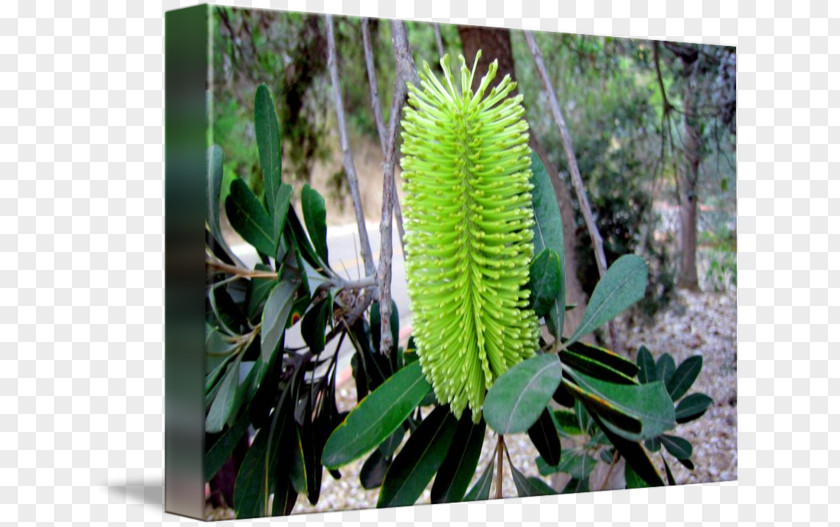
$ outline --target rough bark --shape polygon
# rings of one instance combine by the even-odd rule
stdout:
[[[587,298],[577,277],[576,234],[573,203],[569,190],[560,178],[557,169],[551,162],[544,147],[536,136],[531,134],[529,144],[533,151],[538,155],[545,166],[553,186],[561,213],[564,235],[564,260],[566,267],[566,303],[577,304],[576,308],[566,313],[564,324],[564,334],[571,334],[580,322],[582,318]],[[474,83],[477,83],[486,72],[489,65],[494,59],[498,60],[499,67],[496,78],[491,85],[497,84],[507,74],[516,82],[516,77],[509,30],[505,29],[459,26],[458,30],[461,38],[464,56],[469,66],[474,62],[477,51],[482,49],[482,56],[478,65]],[[513,96],[519,91],[514,90]]]
[[[700,159],[700,141],[696,107],[696,87],[694,86],[696,58],[696,54],[691,57],[680,56],[684,66],[685,81],[683,94],[684,128],[684,155],[680,188],[681,251],[680,262],[680,272],[678,280],[678,286],[685,289],[699,290],[696,260],[697,242],[697,199],[696,190]]]

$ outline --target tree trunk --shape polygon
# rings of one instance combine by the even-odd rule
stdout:
[[[586,302],[586,296],[577,277],[576,234],[573,203],[568,189],[559,176],[557,169],[550,161],[540,141],[532,134],[529,141],[531,149],[540,157],[550,177],[560,209],[563,224],[564,244],[564,259],[566,270],[566,304],[576,304],[576,308],[566,313],[563,333],[568,335],[574,331],[582,318]],[[462,44],[463,51],[468,67],[472,66],[478,49],[482,50],[482,56],[478,64],[474,82],[475,86],[486,72],[489,65],[493,60],[498,60],[498,72],[490,87],[495,86],[507,75],[516,81],[510,34],[509,30],[505,29],[464,26],[459,26],[458,29]],[[515,90],[513,96],[519,91]]]
[[[693,83],[696,60],[690,62],[683,57],[684,70],[686,77],[684,93],[684,160],[680,188],[681,249],[680,272],[678,280],[678,286],[685,289],[694,290],[699,290],[696,260],[697,242],[697,200],[696,189],[700,159],[700,141],[696,113],[696,92]]]

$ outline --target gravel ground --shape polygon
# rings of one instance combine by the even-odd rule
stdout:
[[[628,354],[635,360],[636,350],[644,343],[656,358],[665,351],[672,354],[678,364],[689,356],[700,354],[704,359],[703,370],[689,393],[700,391],[712,397],[714,403],[700,420],[678,426],[674,433],[688,439],[694,447],[695,471],[689,471],[670,457],[668,463],[678,484],[724,481],[737,479],[737,404],[736,305],[734,291],[725,294],[711,293],[695,293],[680,291],[677,298],[668,309],[660,312],[652,322],[636,325],[626,318],[618,321],[617,328],[624,349],[633,351]],[[342,468],[342,479],[336,481],[325,471],[320,501],[313,507],[304,499],[299,499],[292,514],[375,507],[378,490],[365,491],[358,482],[362,460]],[[528,476],[538,475],[534,463],[537,453],[524,433],[506,439],[515,466]],[[339,408],[350,410],[356,403],[352,379],[339,389]],[[476,473],[476,478],[493,454],[496,435],[488,431]],[[590,481],[590,488],[600,488],[608,467],[603,464],[597,468]],[[516,492],[507,469],[502,492],[505,497],[516,497]],[[613,476],[606,488],[621,487],[623,470],[619,464],[613,471]],[[429,503],[430,484],[417,503]],[[659,455],[653,457],[664,475]]]

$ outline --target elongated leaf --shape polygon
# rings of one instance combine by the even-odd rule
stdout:
[[[668,391],[671,396],[673,401],[677,401],[684,395],[685,395],[696,380],[702,368],[703,358],[699,355],[695,355],[682,362],[671,377],[667,384]]]
[[[662,444],[668,451],[673,456],[678,459],[689,459],[693,452],[693,448],[690,442],[680,437],[666,434],[662,434],[659,438]]]
[[[277,117],[274,102],[269,90],[265,84],[261,84],[257,89],[255,99],[255,130],[260,159],[260,164],[264,175],[265,199],[269,212],[273,218],[276,194],[281,182],[282,162],[282,149],[279,123]]]
[[[625,480],[627,489],[645,488],[650,487],[645,480],[638,475],[629,463],[625,463]]]
[[[307,496],[310,504],[315,505],[319,500],[323,470],[321,459],[322,452],[316,439],[316,434],[315,425],[312,420],[312,413],[311,402],[308,401],[303,423],[300,429],[307,479]]]
[[[543,481],[535,477],[528,478],[511,464],[509,465],[513,475],[514,483],[519,497],[541,496],[557,494],[554,490]]]
[[[305,184],[302,190],[302,208],[306,227],[313,245],[318,255],[326,265],[328,263],[328,251],[326,239],[326,208],[324,198],[307,184]]]
[[[638,442],[634,441],[630,441],[613,432],[604,425],[604,423],[597,414],[592,414],[592,419],[595,421],[612,444],[632,467],[635,472],[650,486],[663,486],[664,484],[659,473],[655,467],[643,446]]]
[[[242,179],[238,178],[231,183],[231,191],[225,203],[226,211],[231,224],[236,231],[250,244],[261,253],[270,256],[275,255],[276,245],[273,233],[274,228],[270,217],[250,188]]]
[[[664,455],[661,452],[660,455],[662,458],[663,463],[665,467],[667,479],[669,485],[676,485],[675,479],[673,475],[669,465],[665,459]]]
[[[285,330],[286,325],[292,306],[297,285],[293,282],[283,281],[273,288],[266,302],[262,317],[261,340],[261,356],[264,363],[268,363],[275,351]]]
[[[616,260],[597,284],[579,325],[569,340],[575,342],[613,318],[643,297],[647,283],[648,270],[646,264],[642,258],[636,255],[629,254],[623,256]]]
[[[225,463],[232,455],[237,444],[241,441],[248,429],[249,423],[249,416],[247,412],[243,412],[237,419],[233,426],[226,431],[206,450],[204,461],[204,471],[205,481],[212,479]]]
[[[380,445],[379,449],[384,457],[392,457],[393,455],[401,444],[405,433],[405,427],[398,427],[396,431],[390,436]]]
[[[640,382],[644,384],[657,380],[656,373],[656,364],[650,351],[645,346],[641,346],[638,352],[637,358],[637,362],[639,369],[638,377]]]
[[[599,361],[591,359],[591,358],[569,350],[565,350],[560,353],[560,357],[563,363],[567,366],[602,380],[619,384],[636,384],[636,381],[631,377]]]
[[[559,358],[554,353],[536,356],[521,362],[512,367],[495,382],[488,392],[485,400],[484,415],[487,424],[499,434],[507,434],[524,432],[536,422],[562,380],[562,367]]]
[[[287,221],[288,228],[291,233],[302,259],[304,260],[316,269],[323,267],[317,255],[310,242],[294,208],[290,207],[287,213]]]
[[[550,410],[545,408],[536,423],[528,429],[528,435],[537,450],[548,465],[555,465],[560,462],[561,454],[561,446],[558,434]]]
[[[656,365],[656,378],[662,381],[667,385],[670,381],[676,369],[675,362],[672,356],[668,353],[664,353],[658,358]]]
[[[464,497],[463,501],[477,501],[489,499],[489,495],[493,478],[494,468],[494,460],[492,457],[486,467],[473,487]]]
[[[266,473],[265,459],[269,434],[267,429],[261,429],[257,434],[243,461],[235,482],[234,493],[234,505],[237,519],[258,517],[266,515],[268,498],[264,484]]]
[[[250,282],[247,307],[248,318],[253,319],[260,314],[260,309],[272,288],[277,284],[277,280],[269,278],[253,278]],[[255,265],[255,270],[268,271],[272,271],[271,267],[260,263]]]
[[[295,490],[294,486],[290,481],[289,477],[281,477],[277,482],[274,491],[272,502],[272,516],[285,516],[290,515],[295,505],[299,493]]]
[[[237,389],[239,385],[239,360],[236,360],[228,366],[212,404],[205,420],[205,431],[209,433],[218,433],[223,429],[229,417],[234,405]]]
[[[380,444],[398,428],[431,389],[431,385],[426,380],[418,363],[413,363],[397,372],[372,393],[363,399],[358,405],[336,429],[329,438],[323,451],[322,462],[327,468],[337,468],[359,458]]]
[[[293,187],[286,183],[282,183],[276,193],[273,209],[273,216],[274,236],[275,242],[279,248],[284,230],[293,191]]]
[[[325,298],[315,305],[305,314],[301,323],[301,335],[313,354],[318,354],[325,349],[325,331],[328,323],[333,313],[333,297],[331,292]]]
[[[686,397],[679,402],[676,408],[675,413],[676,422],[682,424],[696,419],[702,416],[714,401],[708,395],[700,393],[695,393]]]
[[[471,412],[467,409],[460,419],[448,453],[436,475],[431,491],[431,503],[448,503],[461,501],[466,492],[480,456],[486,426],[483,420],[476,424],[472,422]]]
[[[532,152],[531,161],[534,188],[532,191],[535,220],[534,231],[534,254],[538,254],[548,247],[557,252],[560,265],[560,275],[558,291],[546,317],[546,323],[550,331],[556,338],[560,338],[563,328],[565,312],[565,251],[562,220],[556,196],[549,177],[540,159],[536,154]]]
[[[636,364],[624,357],[604,348],[582,342],[577,342],[569,345],[568,350],[589,359],[603,364],[629,377],[635,377],[639,372],[639,368]]]
[[[382,454],[380,450],[376,449],[371,454],[362,466],[360,473],[360,481],[364,489],[369,490],[380,487],[386,472],[390,464],[386,458]]]
[[[657,437],[645,440],[644,443],[645,447],[652,452],[655,453],[659,451],[661,447],[661,442],[659,438],[661,436],[657,436]]]
[[[410,437],[390,466],[384,478],[377,503],[377,508],[411,505],[418,499],[444,460],[457,428],[457,422],[450,412],[448,406],[438,406],[423,421]]]
[[[583,432],[579,426],[577,418],[573,412],[562,410],[556,410],[553,417],[558,430],[563,434],[570,435],[581,435]]]
[[[634,416],[642,422],[642,428],[641,435],[645,438],[654,437],[674,427],[675,423],[673,404],[662,383],[650,383],[643,385],[619,385],[602,381],[573,370],[567,370],[575,382],[584,389],[604,399],[624,413]]]
[[[561,265],[558,254],[551,248],[546,248],[536,256],[530,265],[530,281],[528,287],[531,293],[531,300],[534,307],[535,314],[539,317],[546,315],[556,300],[561,276]]]
[[[688,470],[693,471],[695,467],[693,463],[690,459],[678,459],[678,463],[679,462],[688,469]]]
[[[307,474],[303,442],[300,435],[300,430],[296,427],[290,427],[295,431],[291,434],[293,441],[291,452],[290,479],[297,494],[306,494],[308,489]]]
[[[619,407],[613,402],[606,399],[601,395],[593,392],[569,382],[564,379],[563,383],[567,390],[584,405],[587,410],[598,413],[608,423],[616,427],[616,432],[630,439],[640,438],[642,432],[643,426],[640,418],[632,413],[624,409]]]

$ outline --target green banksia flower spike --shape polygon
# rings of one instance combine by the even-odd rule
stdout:
[[[460,90],[456,89],[447,55],[441,61],[445,77],[443,84],[424,62],[420,87],[410,85],[402,132],[406,268],[409,294],[413,308],[414,337],[421,366],[439,401],[450,404],[451,411],[459,418],[467,405],[478,422],[486,391],[510,367],[535,353],[539,329],[537,319],[529,304],[529,266],[533,253],[533,215],[530,153],[522,96],[507,97],[516,86],[507,75],[496,87],[487,90],[499,67],[495,60],[474,92],[472,86],[480,51],[471,71],[461,55]]]

